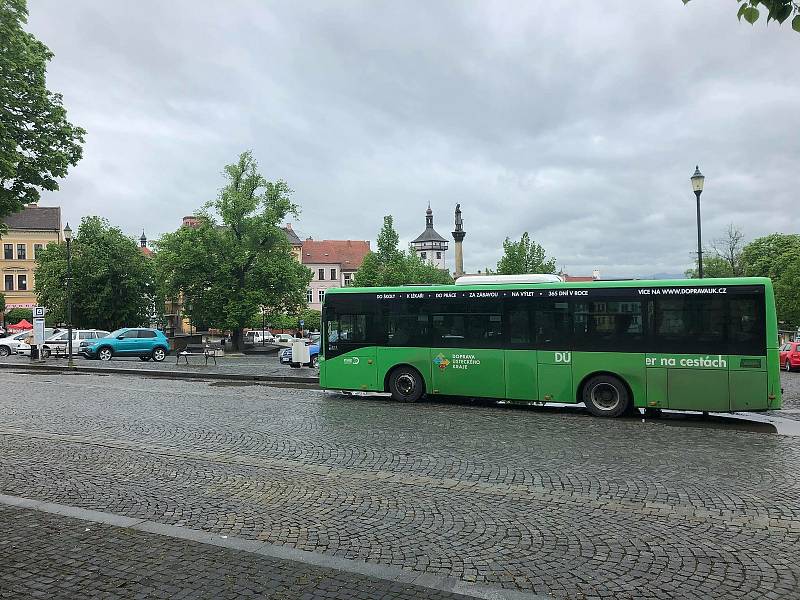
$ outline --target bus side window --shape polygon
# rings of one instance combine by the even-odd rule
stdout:
[[[565,301],[554,301],[546,300],[538,303],[537,302],[534,320],[536,335],[536,346],[547,348],[566,348],[570,347],[572,337],[571,332],[571,324],[569,304]]]
[[[529,308],[517,305],[509,304],[507,308],[507,323],[508,339],[510,347],[517,348],[524,348],[531,347],[533,341],[531,315]]]
[[[762,355],[766,352],[765,321],[763,314],[763,301],[759,302],[756,297],[731,297],[729,303],[728,342],[730,354]]]

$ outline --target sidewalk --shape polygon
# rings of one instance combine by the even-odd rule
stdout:
[[[296,369],[280,364],[276,356],[229,355],[217,358],[216,366],[211,359],[207,366],[203,357],[190,357],[188,366],[181,358],[180,364],[176,364],[176,356],[170,355],[161,363],[152,361],[144,362],[135,357],[116,357],[109,361],[89,360],[79,356],[74,357],[75,371],[85,373],[96,373],[101,372],[143,376],[174,378],[199,378],[256,381],[276,381],[312,384],[318,384],[318,370],[304,367]],[[46,371],[63,371],[67,369],[68,359],[51,357],[42,362],[32,362],[28,356],[12,355],[0,360],[0,368],[22,369],[26,370],[39,369]]]

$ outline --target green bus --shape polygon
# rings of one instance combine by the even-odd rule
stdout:
[[[395,399],[412,403],[427,394],[491,398],[522,402],[583,403],[594,416],[615,417],[638,408],[723,412],[780,409],[781,397],[776,314],[772,284],[767,278],[727,278],[698,280],[561,282],[498,282],[502,277],[460,278],[457,285],[330,289],[324,297],[320,368],[320,381],[322,389],[390,392]]]

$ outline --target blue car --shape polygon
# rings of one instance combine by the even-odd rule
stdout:
[[[169,352],[169,343],[164,333],[157,329],[143,328],[123,328],[115,331],[102,338],[82,341],[79,348],[79,354],[89,359],[109,360],[114,356],[138,356],[140,360],[145,361],[153,360],[157,362],[163,361]]]
[[[318,343],[311,343],[306,345],[308,345],[310,357],[310,362],[303,365],[296,365],[291,363],[292,355],[292,347],[285,348],[279,351],[279,359],[282,364],[289,364],[293,367],[308,366],[313,368],[317,366],[320,347]]]

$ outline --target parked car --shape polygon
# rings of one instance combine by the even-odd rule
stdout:
[[[263,336],[261,330],[252,330],[245,333],[245,344],[254,345],[265,343],[269,343],[270,344],[274,342],[275,338],[271,332],[265,329]]]
[[[791,371],[800,368],[800,342],[788,342],[781,347],[779,353],[779,361],[782,367],[787,371]]]
[[[313,368],[317,366],[320,347],[318,342],[314,344],[311,340],[306,340],[306,344],[309,348],[310,362],[303,365],[297,365],[300,366],[308,366]],[[279,360],[281,364],[292,364],[292,348],[288,347],[279,351]]]
[[[275,336],[273,343],[282,346],[290,346],[298,338],[296,338],[290,334],[283,333]]]
[[[30,334],[29,330],[24,332],[18,333],[4,338],[0,338],[0,357],[6,357],[12,354],[16,354],[18,346],[24,343],[25,338]]]
[[[115,331],[102,338],[85,340],[80,343],[79,353],[86,358],[107,361],[114,356],[137,356],[143,361],[153,360],[159,362],[163,361],[169,353],[169,343],[164,333],[160,330],[148,328],[123,328]]]
[[[43,357],[48,357],[53,354],[60,355],[66,355],[68,350],[68,330],[47,328],[45,330],[45,339],[42,349],[42,353]],[[106,331],[90,329],[90,330],[72,329],[72,350],[73,354],[78,354],[79,345],[81,340],[102,337],[109,333]],[[23,355],[30,356],[31,348],[27,343],[18,346],[18,353]]]

